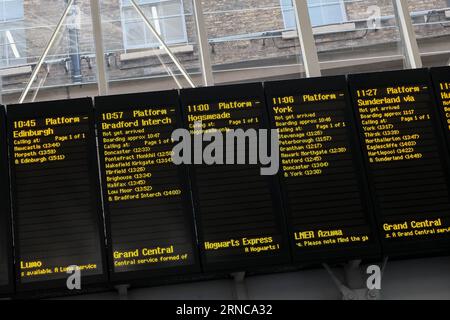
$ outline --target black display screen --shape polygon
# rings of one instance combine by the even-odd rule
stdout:
[[[263,88],[261,84],[241,84],[243,85],[181,90],[181,98],[185,125],[192,137],[193,148],[195,155],[191,158],[202,158],[202,150],[206,152],[211,145],[207,142],[194,143],[204,135],[220,132],[223,142],[217,149],[216,157],[224,163],[199,161],[190,166],[192,189],[198,229],[202,262],[206,271],[244,271],[274,265],[280,265],[289,261],[288,246],[285,235],[285,226],[278,190],[274,182],[274,176],[261,176],[261,164],[244,161],[237,164],[237,150],[234,154],[234,159],[224,160],[232,154],[227,150],[219,151],[223,145],[228,144],[236,147],[236,141],[226,140],[225,134],[231,130],[257,130],[269,127]],[[243,148],[249,155],[249,142]],[[201,122],[202,128],[193,126],[197,122]]]
[[[441,121],[444,127],[444,133],[446,137],[447,142],[447,146],[450,146],[450,67],[442,67],[438,68],[431,68],[431,74],[433,79],[438,105],[440,111]]]
[[[373,216],[371,209],[361,155],[345,77],[324,77],[316,78],[265,83],[265,89],[272,127],[279,130],[280,160],[281,168],[279,176],[282,188],[282,194],[287,213],[289,234],[294,250],[294,258],[298,261],[315,261],[322,262],[336,259],[345,260],[379,255],[379,248]]]
[[[177,91],[158,92],[96,98],[96,120],[99,136],[101,167],[108,238],[110,244],[108,253],[113,280],[121,280],[145,277],[151,278],[174,274],[181,275],[199,270],[194,218],[188,180],[187,170],[186,166],[176,166],[171,159],[173,144],[171,136],[173,131],[181,126],[181,115]]]
[[[11,218],[10,206],[9,183],[9,172],[7,159],[8,159],[6,139],[6,126],[5,111],[4,107],[0,105],[0,294],[12,291],[12,268],[13,264],[12,257],[12,246],[11,225],[10,216]]]
[[[104,236],[100,198],[92,99],[88,98],[8,106],[8,135],[10,151],[13,213],[14,222],[17,288],[23,290],[51,287],[64,290],[70,275],[67,271],[69,266],[77,266],[81,272],[81,286],[106,279],[104,255]]]
[[[428,70],[413,70],[353,75],[349,76],[350,87],[365,156],[371,190],[374,200],[384,250],[387,255],[426,253],[440,250],[450,245],[450,213],[448,167],[447,154],[444,150],[442,134]]]

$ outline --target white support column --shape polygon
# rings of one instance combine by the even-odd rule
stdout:
[[[398,19],[399,21],[401,37],[405,46],[406,52],[406,58],[410,69],[422,68],[423,65],[415,33],[410,14],[408,8],[408,0],[394,0]]]
[[[213,75],[209,44],[208,39],[201,0],[193,0],[194,12],[195,19],[196,23],[197,33],[197,38],[199,47],[200,55],[200,60],[202,72],[203,82],[205,86],[214,86],[214,79]]]
[[[321,70],[316,47],[308,8],[307,1],[303,0],[293,0],[294,7],[297,21],[298,36],[300,41],[303,59],[304,66],[306,73],[306,77],[317,77],[321,76]]]
[[[103,38],[101,22],[101,17],[99,0],[90,0],[91,14],[92,25],[93,31],[95,50],[97,66],[97,72],[98,92],[100,96],[107,95],[109,89],[108,84],[106,67],[105,54],[103,42]]]
[[[49,52],[52,47],[63,24],[75,0],[68,0],[67,6],[58,23],[52,35],[37,63],[28,81],[28,82],[19,99],[19,104],[23,103],[31,87],[37,76],[39,71],[48,55]]]

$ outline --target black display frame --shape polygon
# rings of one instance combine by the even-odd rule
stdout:
[[[6,267],[7,269],[8,282],[6,285],[0,286],[0,294],[11,294],[14,290],[14,268],[13,255],[12,232],[11,210],[10,195],[10,178],[8,160],[8,153],[6,129],[6,114],[4,105],[0,105],[0,182],[1,180],[0,189],[0,222],[1,228],[0,235],[4,240],[0,240],[0,244],[5,246],[2,249],[6,254],[5,258],[7,263]]]
[[[177,90],[167,90],[169,91],[150,92],[105,96],[100,96],[95,98],[95,120],[98,130],[98,141],[101,175],[101,181],[103,193],[103,202],[105,217],[106,231],[108,244],[107,249],[107,257],[109,264],[109,269],[110,279],[112,283],[132,283],[138,281],[161,282],[161,278],[166,278],[170,279],[174,277],[191,276],[198,274],[201,270],[198,248],[196,241],[195,223],[189,184],[189,175],[186,167],[182,165],[178,166],[178,175],[181,182],[180,186],[184,191],[183,202],[184,210],[186,215],[191,214],[191,223],[189,229],[193,238],[193,253],[195,261],[194,265],[176,267],[151,269],[139,271],[115,272],[113,266],[111,224],[106,191],[106,181],[104,176],[105,168],[105,163],[103,160],[104,144],[101,138],[101,126],[97,125],[101,122],[101,113],[136,109],[136,106],[149,109],[156,106],[167,106],[172,105],[176,110],[177,127],[182,129],[182,117],[180,108],[179,95]]]
[[[101,260],[102,262],[101,274],[97,275],[87,276],[82,278],[82,290],[88,289],[93,286],[106,284],[108,280],[106,253],[103,223],[103,215],[101,203],[101,194],[100,183],[98,177],[98,165],[94,116],[93,102],[91,98],[80,98],[76,99],[47,101],[33,103],[26,103],[18,105],[7,105],[7,133],[10,153],[14,152],[12,142],[13,140],[13,121],[20,120],[38,118],[43,118],[51,116],[75,116],[86,115],[89,119],[89,126],[90,136],[86,138],[89,151],[88,156],[90,160],[88,165],[88,169],[90,173],[90,185],[94,193],[92,196],[92,207],[95,211],[92,216],[96,218],[99,239]],[[60,291],[72,293],[77,293],[66,288],[66,279],[62,279],[41,281],[37,281],[24,284],[20,282],[20,263],[18,263],[20,255],[20,246],[16,241],[14,252],[16,258],[15,275],[16,288],[17,292],[27,292],[46,289],[54,291]],[[14,170],[11,167],[11,189],[12,201],[13,221],[17,220],[16,187],[16,179]],[[19,234],[18,225],[14,222],[14,238],[19,239]]]
[[[358,119],[356,90],[371,87],[397,86],[421,84],[427,85],[430,104],[429,106],[432,126],[435,134],[438,153],[442,162],[442,172],[448,188],[450,197],[450,157],[444,152],[445,148],[445,138],[439,118],[438,109],[430,75],[428,68],[421,69],[405,70],[397,70],[385,72],[379,72],[352,74],[347,76],[347,80],[355,118]],[[390,243],[383,238],[383,223],[380,213],[380,209],[375,196],[374,180],[367,164],[369,163],[367,152],[365,151],[363,126],[361,122],[357,120],[356,122],[361,144],[369,185],[369,189],[372,195],[372,202],[374,206],[375,218],[378,223],[378,232],[382,248],[382,252],[385,257],[402,258],[447,254],[450,247],[450,234],[439,239],[406,239],[398,240],[398,243]]]
[[[444,109],[442,103],[440,85],[440,81],[445,81],[450,82],[450,66],[446,66],[444,67],[436,67],[430,69],[430,74],[432,79],[438,110],[439,108],[439,116],[442,125],[442,129],[444,133],[447,149],[450,153],[450,131],[448,128],[449,124],[446,123],[446,117]]]
[[[202,244],[204,243],[203,228],[200,218],[202,214],[200,208],[199,191],[197,187],[195,169],[195,165],[188,165],[192,193],[198,233],[200,256],[204,273],[222,273],[245,272],[254,272],[288,266],[292,263],[287,235],[286,223],[282,206],[280,189],[276,180],[276,176],[267,176],[271,195],[274,220],[278,227],[281,238],[281,247],[278,253],[270,257],[265,257],[238,261],[207,263]],[[264,90],[262,83],[249,83],[245,84],[231,85],[185,89],[180,90],[180,97],[184,128],[189,129],[188,114],[185,107],[190,104],[201,103],[213,103],[221,100],[228,101],[243,99],[256,99],[261,102],[261,118],[260,129],[269,129],[269,119],[266,106]]]
[[[271,99],[275,96],[298,96],[302,94],[307,94],[339,92],[343,92],[346,106],[344,113],[347,125],[347,136],[351,149],[351,153],[357,178],[356,184],[359,187],[361,203],[363,210],[362,214],[368,223],[371,239],[366,243],[344,245],[338,248],[315,248],[297,249],[290,222],[290,211],[288,207],[289,201],[287,195],[286,184],[280,171],[278,175],[278,179],[280,186],[289,233],[289,238],[291,245],[292,254],[295,263],[335,263],[358,259],[373,260],[381,257],[381,250],[376,223],[372,207],[372,200],[369,193],[368,182],[365,172],[365,168],[361,152],[359,135],[357,133],[355,116],[352,110],[352,105],[345,76],[330,76],[328,77],[321,77],[265,82],[264,86],[266,97],[266,103],[270,117],[270,124],[272,129],[276,129],[273,109]]]

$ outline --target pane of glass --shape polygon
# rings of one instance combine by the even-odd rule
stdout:
[[[133,7],[123,7],[122,9],[123,17],[124,21],[129,22],[129,21],[133,22],[136,21],[140,21],[139,15]]]
[[[212,52],[211,55],[216,83],[228,83],[233,82],[256,81],[263,79],[299,78],[303,71],[300,46],[296,30],[295,20],[292,15],[292,5],[288,11],[289,2],[277,0],[273,1],[227,0],[217,1],[203,0],[204,17]],[[283,18],[287,16],[287,21]]]
[[[133,7],[122,7],[119,0],[113,0],[117,1],[117,5],[113,5],[109,2],[101,2],[101,10],[104,44],[108,62],[107,70],[111,93],[118,93],[165,90],[183,87],[190,87],[188,83],[140,17],[136,14]],[[147,1],[140,7],[157,30],[160,29],[163,38],[167,38],[167,42],[183,66],[195,81],[201,85],[201,77],[195,22],[193,15],[191,0],[167,0],[165,1]],[[138,47],[127,47],[127,21],[121,20],[127,17],[138,17],[132,21],[143,26],[144,34],[139,36],[135,33],[136,37],[133,41],[142,44]]]
[[[128,22],[125,24],[126,46],[128,49],[137,48],[146,46],[145,28],[144,23],[140,22]]]
[[[334,0],[332,4],[326,4],[322,5],[321,9],[322,13],[322,24],[335,24],[345,22],[345,17],[343,13],[343,10],[342,3],[339,2],[339,0]]]
[[[176,0],[174,1],[168,1],[162,2],[159,6],[160,10],[159,11],[160,18],[168,17],[173,16],[181,16],[182,10],[182,4],[180,1]]]
[[[164,18],[160,19],[160,22],[164,38],[167,42],[171,44],[180,43],[186,42],[186,36],[185,25],[184,20],[179,17],[173,17],[171,18]]]
[[[148,4],[161,2],[158,0],[136,0],[136,3],[141,5],[144,4]],[[121,0],[123,6],[132,6],[131,2],[128,0]]]
[[[25,31],[23,27],[20,23],[15,23],[16,26],[13,29],[11,25],[8,26],[11,28],[0,32],[0,44],[1,48],[0,53],[0,68],[14,67],[15,66],[26,63],[26,56],[25,35]]]
[[[325,24],[324,19],[322,13],[322,8],[319,6],[310,6],[309,9],[310,17],[312,26],[316,26]]]
[[[324,25],[313,26],[313,31],[323,74],[327,75],[389,70],[404,68],[404,52],[394,8],[393,0],[373,0],[367,1],[345,0],[329,0],[325,1],[314,1],[321,8]],[[311,0],[310,11],[314,8]]]
[[[155,18],[156,18],[153,13],[154,8],[158,6],[154,4],[150,5],[151,4],[144,4],[139,6],[141,7],[141,8],[144,13],[148,19],[150,19],[153,24],[155,22],[154,19]],[[132,11],[138,20],[142,21],[141,17],[139,15],[134,8],[135,7],[130,7],[129,10]]]
[[[422,56],[422,60],[425,66],[441,66],[450,64],[450,0],[423,1],[417,0],[408,0],[409,8],[420,51]]]
[[[12,20],[23,19],[24,15],[24,11],[23,2],[22,0],[4,0],[4,15],[3,13],[4,18],[3,19],[7,21]]]
[[[6,55],[8,58],[7,65],[12,66],[18,65],[26,63],[25,50],[26,46],[25,45],[25,31],[23,28],[19,28],[15,30],[9,30],[5,31],[5,48],[8,50]]]
[[[311,19],[311,24],[314,26],[318,26],[322,25],[340,23],[345,21],[345,16],[343,8],[343,0],[308,0],[309,12]]]
[[[286,30],[291,29],[296,29],[296,20],[294,10],[291,6],[289,9],[283,9],[283,15],[285,28]]]
[[[318,26],[322,25],[340,23],[346,20],[345,12],[343,5],[343,0],[308,0],[309,12],[312,26]],[[295,15],[293,7],[293,0],[280,0],[282,5],[286,28],[291,28],[295,26]]]
[[[187,41],[186,37],[186,33],[184,16],[182,13],[182,3],[178,1],[168,1],[161,4],[158,8],[159,20],[159,24],[163,35],[165,40],[169,43],[179,43]]]
[[[19,64],[23,64],[27,62],[26,57],[26,30],[22,28],[19,28],[11,32],[12,36],[13,36],[15,48],[15,60],[13,64],[15,65]],[[20,55],[16,56],[17,52]]]
[[[96,63],[92,32],[89,0],[76,0],[75,5],[71,10],[56,38],[43,65],[39,70],[36,80],[34,81],[25,101],[54,100],[96,95],[98,91],[96,80]],[[37,1],[29,0],[11,2],[10,8],[16,8],[12,11],[16,17],[19,12],[23,12],[23,18],[18,21],[0,24],[2,49],[1,51],[0,76],[2,80],[1,90],[3,103],[9,104],[18,102],[19,98],[30,78],[31,74],[51,37],[66,7],[66,1],[42,0]],[[10,43],[6,31],[10,31],[10,38],[15,46]],[[21,3],[21,8],[16,7]]]
[[[0,33],[0,44],[1,48],[0,53],[0,68],[2,68],[8,65],[8,47],[7,43],[8,43],[5,32],[3,31],[1,32]]]
[[[182,7],[179,0],[174,1],[164,1],[159,4],[155,3],[141,6],[142,10],[165,40],[170,44],[183,42],[187,42],[184,16],[182,12]],[[125,49],[148,48],[155,47],[159,45],[158,41],[151,31],[147,27],[140,16],[133,7],[123,7],[123,15],[125,20],[124,29],[126,40]]]

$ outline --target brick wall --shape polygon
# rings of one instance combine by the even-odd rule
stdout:
[[[210,39],[214,40],[211,49],[212,62],[217,68],[246,67],[294,63],[298,62],[299,43],[297,39],[282,39],[281,35],[284,29],[284,22],[279,0],[203,0],[207,30]],[[349,49],[357,52],[357,48],[371,48],[377,56],[384,53],[376,51],[376,45],[390,43],[399,47],[398,52],[401,53],[397,24],[394,18],[382,21],[380,28],[372,30],[366,30],[367,23],[365,19],[372,13],[366,10],[371,6],[376,5],[380,7],[382,16],[394,15],[392,0],[364,0],[348,2],[345,6],[347,19],[355,22],[356,30],[344,32],[316,35],[316,41],[320,54]],[[167,74],[157,56],[125,62],[120,59],[121,54],[125,53],[120,10],[120,0],[102,0],[101,5],[105,51],[110,54],[108,72],[111,80],[139,78]],[[59,18],[64,10],[65,4],[62,0],[24,0],[25,19],[28,63],[35,63],[42,52]],[[55,63],[67,57],[69,41],[67,34],[64,30],[56,48],[51,50],[50,59],[55,60],[50,69],[45,85],[54,86],[72,83],[71,74],[66,69],[63,62]],[[198,71],[199,65],[192,6],[191,1],[185,0],[184,5],[188,42],[193,45],[194,51],[178,55],[184,66],[190,71]],[[79,42],[80,54],[88,58],[94,55],[93,37],[90,16],[89,0],[76,0],[81,12],[81,26]],[[409,0],[410,10],[415,11],[450,6],[447,0]],[[419,38],[450,35],[450,28],[444,28],[440,23],[429,26],[416,27]],[[82,68],[83,82],[95,82],[95,59],[91,59],[91,66],[86,59],[81,62]],[[4,89],[22,88],[26,80],[25,76],[3,78]],[[254,39],[220,41],[227,37],[247,35],[254,34]],[[163,60],[172,70],[176,70],[168,57],[164,56]],[[45,71],[41,70],[38,81],[45,76]],[[435,19],[444,19],[443,15],[431,17]]]

